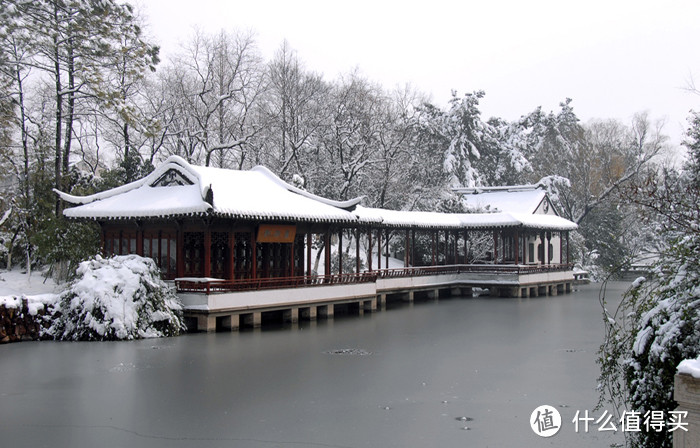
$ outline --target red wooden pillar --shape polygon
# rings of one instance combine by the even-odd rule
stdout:
[[[389,229],[386,229],[386,233],[385,237],[386,243],[385,242],[386,247],[385,262],[385,266],[388,270],[389,266],[389,247],[390,233]]]
[[[501,241],[501,245],[502,261],[505,265],[507,253],[506,252],[506,238],[505,231],[503,229],[500,231]]]
[[[235,232],[229,230],[228,235],[228,249],[229,253],[228,262],[228,268],[227,277],[230,281],[235,279]]]
[[[566,237],[567,255],[567,264],[569,264],[571,263],[570,258],[570,241],[569,239],[570,231],[567,230],[566,233]]]
[[[437,231],[433,231],[432,234],[432,266],[435,266],[437,257],[436,256],[437,236]]]
[[[372,272],[372,260],[373,256],[372,251],[372,230],[370,227],[368,230],[368,250],[367,254],[368,264],[368,270]]]
[[[412,229],[411,234],[411,239],[412,237],[411,244],[411,258],[410,256],[411,261],[411,265],[415,266],[415,229]]]
[[[204,277],[211,277],[211,229],[207,228],[204,234]]]
[[[454,263],[455,265],[459,264],[458,261],[458,232],[456,231],[453,232],[454,240],[454,247],[453,245],[454,253]]]
[[[520,248],[519,242],[520,236],[518,231],[516,231],[514,237],[514,264],[517,265],[519,264],[519,246]]]
[[[381,229],[377,229],[377,269],[380,270],[382,269],[381,265],[382,251],[382,246]]]
[[[294,264],[295,247],[294,240],[291,241],[289,248],[290,246],[289,257],[289,271],[284,275],[291,277],[296,276],[294,275],[295,271],[295,262]]]
[[[342,245],[343,239],[343,231],[341,228],[338,233],[338,238],[339,242],[338,247],[339,247],[338,254],[339,268],[339,272],[338,272],[341,276],[343,273],[343,243]]]
[[[144,255],[143,250],[143,235],[144,233],[141,227],[139,226],[136,237],[136,252],[139,256],[143,256]]]
[[[404,267],[408,267],[410,263],[409,257],[410,251],[410,234],[409,230],[406,230],[405,237],[405,244]]]
[[[548,265],[552,264],[551,263],[550,244],[551,246],[551,232],[546,232],[546,236],[547,242],[545,248],[546,249],[545,256]]]
[[[251,272],[251,278],[255,279],[259,278],[257,276],[257,240],[256,231],[254,230],[250,233],[250,237],[252,252],[251,261],[252,265]]]
[[[445,229],[445,235],[444,254],[444,260],[443,265],[447,265],[448,261],[449,249],[449,231]]]
[[[330,255],[331,250],[330,241],[330,229],[327,229],[324,235],[324,276],[330,276],[331,272],[331,253]]]
[[[312,273],[311,267],[312,251],[312,235],[311,233],[307,233],[306,238],[306,275],[311,277]]]
[[[464,233],[464,264],[468,264],[468,238],[469,234],[467,230],[465,230]]]
[[[497,231],[494,230],[493,234],[494,246],[494,264],[497,264],[498,262],[498,235]]]
[[[360,252],[360,229],[356,227],[355,232],[355,237],[356,265],[356,273],[359,274],[361,269]]]

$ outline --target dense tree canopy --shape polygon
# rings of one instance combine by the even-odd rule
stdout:
[[[0,155],[3,172],[0,212],[9,214],[1,229],[6,264],[21,255],[24,264],[45,264],[68,256],[56,242],[62,232],[59,203],[51,187],[82,194],[132,181],[173,153],[193,163],[239,169],[264,164],[283,178],[315,193],[338,200],[363,195],[367,205],[406,210],[459,210],[452,187],[535,183],[543,180],[564,216],[580,224],[585,239],[578,252],[609,267],[622,263],[632,226],[621,225],[634,207],[621,202],[617,189],[637,176],[665,146],[664,136],[643,114],[627,125],[611,120],[581,124],[570,99],[563,100],[559,110],[546,112],[539,108],[514,121],[482,116],[479,106],[486,94],[479,90],[461,95],[454,91],[447,105],[435,104],[413,88],[384,89],[355,70],[331,81],[308,69],[286,41],[269,62],[260,55],[253,34],[226,30],[211,35],[196,30],[179,52],[167,61],[158,62],[158,47],[144,39],[140,17],[131,5],[113,0],[44,0],[38,1],[0,0],[0,76]]]

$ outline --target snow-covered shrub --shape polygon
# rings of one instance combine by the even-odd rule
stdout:
[[[116,340],[171,336],[177,335],[185,329],[182,316],[182,306],[173,289],[161,280],[159,271],[153,260],[135,255],[125,255],[105,259],[99,256],[80,263],[74,280],[47,314],[48,326],[42,335],[48,338],[70,340]]]

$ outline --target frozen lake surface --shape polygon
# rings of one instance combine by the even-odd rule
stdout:
[[[598,365],[594,361],[603,336],[602,312],[598,299],[599,285],[587,285],[572,293],[559,296],[523,299],[459,298],[392,307],[387,311],[291,327],[234,333],[190,334],[176,338],[112,343],[27,342],[0,346],[0,440],[7,447],[405,447],[540,447],[544,446],[607,447],[623,438],[592,426],[587,433],[575,433],[572,421],[577,409],[596,415]],[[528,424],[533,410],[544,403],[556,407],[562,415],[562,429],[552,438],[540,438]],[[608,287],[609,308],[614,308],[627,284],[619,282]]]

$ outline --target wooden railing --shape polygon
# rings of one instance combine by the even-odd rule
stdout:
[[[534,265],[469,264],[471,265],[452,265],[413,267],[377,270],[368,272],[322,276],[304,276],[231,280],[209,279],[174,279],[178,292],[210,293],[308,287],[330,285],[355,284],[373,282],[378,278],[400,278],[447,274],[475,273],[512,274],[530,274],[548,272],[572,270],[573,266],[569,264]]]
[[[490,264],[471,264],[467,265],[451,265],[399,268],[393,269],[385,269],[377,271],[379,278],[399,278],[419,276],[447,274],[473,273],[518,274],[530,274],[548,272],[573,270],[573,265],[569,264],[535,265],[512,265]]]
[[[220,292],[243,291],[277,289],[335,285],[366,283],[376,281],[378,272],[364,272],[357,274],[339,274],[324,276],[304,276],[250,279],[228,280],[209,279],[205,280],[174,279],[178,292],[193,292],[210,294]]]

